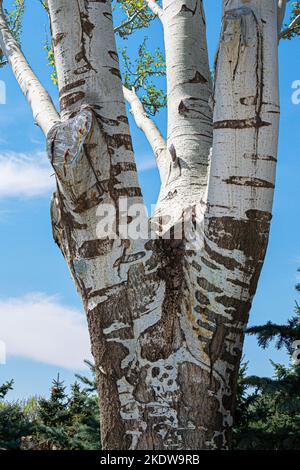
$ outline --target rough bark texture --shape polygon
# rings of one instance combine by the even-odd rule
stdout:
[[[54,237],[68,264],[86,311],[97,373],[100,402],[102,443],[104,449],[224,449],[229,448],[237,377],[246,323],[267,247],[274,189],[279,115],[277,45],[278,4],[276,0],[223,0],[222,28],[215,69],[215,87],[213,99],[207,54],[204,11],[201,0],[164,0],[162,9],[156,10],[164,27],[167,64],[168,96],[168,134],[166,143],[155,126],[145,114],[134,92],[122,88],[114,36],[110,0],[48,0],[60,95],[60,123],[52,122],[47,137],[48,153],[57,178],[57,191],[54,195],[51,208]],[[162,182],[155,220],[160,236],[153,239],[133,238],[123,233],[135,224],[133,213],[134,204],[143,202],[137,175],[124,101],[124,93],[132,108],[137,124],[146,134],[156,154]],[[103,216],[108,203],[113,207],[118,222],[114,227],[115,237],[103,236]],[[126,216],[120,207],[125,197],[128,208]],[[163,238],[168,232],[179,237]],[[111,213],[104,224],[112,223]],[[155,10],[155,1],[148,4]]]

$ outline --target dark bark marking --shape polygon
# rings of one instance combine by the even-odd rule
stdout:
[[[61,110],[63,110],[67,109],[74,104],[84,99],[85,95],[85,93],[81,91],[77,92],[74,92],[64,96],[60,98],[60,104]]]
[[[198,2],[198,0],[197,0],[195,6],[194,10],[190,9],[192,8],[187,7],[187,5],[182,5],[180,12],[181,13],[186,13],[184,12],[192,13],[192,16],[194,16],[197,10]]]
[[[136,164],[132,162],[120,162],[116,164],[111,166],[111,169],[113,176],[117,176],[124,172],[129,171],[137,171]]]
[[[53,37],[53,44],[55,48],[66,36],[66,33],[59,33]]]
[[[188,97],[181,100],[178,107],[178,112],[181,116],[185,117],[189,117],[191,119],[200,119],[200,117],[202,117],[202,121],[211,124],[211,116],[205,114],[201,109],[202,108],[206,109],[201,104],[197,98],[192,97]]]
[[[197,280],[198,285],[203,289],[208,292],[213,292],[220,293],[223,291],[218,287],[216,286],[211,283],[206,279],[202,277],[199,277]]]
[[[217,121],[213,123],[214,130],[215,129],[244,129],[255,128],[257,129],[262,127],[271,126],[271,123],[263,121],[259,118],[255,117],[255,118],[244,119],[234,120],[229,120]]]
[[[99,185],[97,181],[90,189],[89,191],[86,191],[81,194],[76,200],[74,209],[73,209],[75,213],[80,214],[86,212],[86,211],[99,205],[102,201],[102,196],[104,193],[104,188],[101,195],[100,193],[99,195]],[[103,186],[105,182],[102,182]]]
[[[274,189],[275,187],[273,183],[257,178],[251,177],[253,178],[238,176],[233,176],[225,180],[223,180],[225,183],[240,186],[246,186],[256,188],[265,188]]]
[[[169,152],[171,156],[172,161],[175,163],[177,161],[177,157],[176,150],[173,144],[171,144],[169,148]]]
[[[221,296],[216,298],[215,300],[228,309],[226,312],[232,314],[235,321],[241,322],[244,324],[247,324],[249,312],[251,308],[251,303],[250,301],[246,302],[239,299],[234,299],[236,298],[225,296],[227,295],[223,295]]]
[[[109,147],[113,149],[117,149],[123,146],[128,150],[133,151],[132,141],[131,136],[130,134],[115,134],[111,135],[107,134],[106,133],[105,138]]]
[[[84,33],[90,38],[92,37],[92,33],[95,27],[93,23],[91,23],[87,14],[81,11],[80,14],[81,22],[81,26]]]
[[[119,60],[118,55],[116,51],[110,51],[112,50],[108,51],[109,56],[113,59],[112,60],[116,61],[118,64]]]
[[[128,120],[127,116],[123,115],[119,116],[118,115],[117,119],[122,122],[126,124],[128,124]]]
[[[216,270],[220,270],[220,268],[214,264],[212,263],[204,257],[201,257],[201,261],[208,267],[211,269]]]
[[[240,98],[240,102],[242,105],[249,106],[254,105],[254,107],[257,103],[257,96],[246,96],[248,97],[244,97]]]
[[[96,116],[98,121],[100,121],[100,128],[102,123],[106,124],[110,126],[116,127],[120,125],[119,121],[115,119],[113,119],[107,118],[98,113],[95,113]]]
[[[249,287],[249,285],[248,284],[237,279],[235,279],[227,278],[227,281],[236,286],[241,287],[244,289],[248,289]]]
[[[178,382],[180,385],[181,394],[180,398],[184,406],[179,407],[179,423],[178,427],[186,428],[186,423],[190,422],[194,424],[196,430],[189,430],[185,429],[181,434],[182,438],[182,449],[209,449],[208,442],[212,441],[212,449],[216,444],[219,449],[224,448],[227,444],[227,434],[230,430],[225,430],[225,436],[224,441],[214,437],[214,430],[223,430],[223,417],[220,411],[219,403],[216,397],[220,385],[213,376],[211,379],[209,372],[204,370],[195,364],[186,362],[179,365],[178,372]],[[199,432],[200,429],[205,429],[205,432]],[[207,394],[207,390],[211,390],[211,394]],[[201,377],[201,381],[197,380],[196,377]]]
[[[72,83],[70,83],[61,88],[59,92],[60,97],[66,93],[67,92],[75,88],[77,88],[85,85],[86,81],[83,79],[79,80],[78,80]]]
[[[166,286],[166,290],[162,308],[162,313],[161,318],[157,323],[146,330],[141,337],[141,356],[152,362],[162,359],[167,359],[170,355],[181,347],[184,338],[177,313],[180,303],[181,295],[181,291],[184,285],[183,263],[184,255],[184,240],[161,239],[155,241],[155,250],[157,258],[162,260],[162,266],[157,273],[160,279],[164,279]]]
[[[204,243],[205,250],[211,259],[212,260],[216,262],[218,264],[225,267],[227,269],[233,271],[234,269],[238,269],[242,271],[244,270],[244,266],[242,265],[234,259],[223,255],[211,249],[207,242],[205,240]]]
[[[135,253],[128,255],[125,254],[121,257],[116,260],[114,264],[114,267],[120,266],[120,264],[125,264],[132,263],[141,259],[146,255],[146,252],[142,251],[142,252]]]
[[[108,12],[103,12],[103,16],[104,16],[108,19],[112,21],[112,14]]]
[[[245,212],[248,219],[253,220],[266,222],[270,222],[272,219],[272,213],[266,212],[267,211],[255,210],[249,210]]]
[[[79,247],[78,252],[80,256],[86,259],[91,259],[96,258],[99,256],[106,255],[110,253],[111,253],[113,247],[114,241],[107,238],[108,239],[98,239],[86,241]]]
[[[117,68],[110,68],[109,71],[110,69],[111,74],[121,79],[122,77],[121,78],[121,73],[119,69]]]
[[[209,219],[208,228],[208,236],[217,243],[220,248],[230,250],[241,250],[246,256],[252,258],[254,265],[256,260],[263,260],[267,244],[270,225],[270,218],[269,213],[259,213],[259,211],[254,211],[254,216],[260,218],[250,218],[247,220],[238,220],[231,217],[227,217],[213,218]],[[251,210],[248,216],[253,217],[253,213]]]
[[[190,83],[199,83],[204,84],[208,83],[208,80],[198,71],[196,71],[195,76],[187,82]]]
[[[278,160],[274,157],[269,155],[257,154],[248,154],[246,153],[242,156],[246,159],[250,159],[254,161],[268,161],[276,163],[277,161]]]

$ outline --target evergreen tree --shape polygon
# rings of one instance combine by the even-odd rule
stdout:
[[[95,366],[92,362],[88,360],[84,360],[84,362],[88,367],[90,369],[91,377],[84,376],[80,374],[75,374],[76,378],[84,385],[86,386],[85,391],[92,393],[97,391],[96,371],[96,367]]]
[[[37,429],[35,435],[37,438],[39,443],[44,447],[64,449],[69,447],[69,440],[67,430],[68,425],[71,423],[71,416],[68,407],[68,402],[64,384],[60,379],[58,374],[57,379],[53,379],[50,399],[42,398],[39,400],[38,421]]]
[[[241,369],[237,412],[235,428],[235,444],[236,448],[253,449],[300,449],[300,365],[298,361],[292,361],[295,356],[295,341],[300,341],[300,307],[296,302],[295,315],[284,324],[276,324],[268,321],[265,325],[251,327],[247,330],[248,334],[257,336],[258,344],[264,349],[268,347],[271,341],[275,341],[276,349],[285,348],[291,359],[289,367],[272,362],[274,369],[274,378],[251,376],[246,378],[246,371],[245,367]],[[249,389],[255,390],[249,394]],[[300,291],[299,284],[296,289]]]
[[[8,393],[13,387],[13,380],[0,386],[0,449],[15,450],[20,449],[21,442],[21,438],[30,434],[32,429],[33,424],[26,415],[23,410],[21,405],[17,402],[8,403],[5,399]]]
[[[39,402],[37,417],[37,425],[30,442],[26,444],[27,448],[34,446],[37,449],[41,449],[91,450],[100,448],[100,435],[98,398],[88,390],[81,389],[79,383],[75,382],[71,387],[71,392],[69,397],[66,393],[66,388],[59,376],[53,382],[51,391],[51,395],[49,399],[41,398]],[[86,377],[82,377],[82,380],[86,385],[88,380]]]

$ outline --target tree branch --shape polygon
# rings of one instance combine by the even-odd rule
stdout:
[[[278,33],[280,36],[280,33],[284,19],[285,15],[287,2],[290,0],[278,0]]]
[[[16,78],[23,93],[27,99],[31,107],[35,121],[46,135],[47,135],[49,131],[60,119],[51,98],[32,70],[23,54],[17,42],[8,27],[2,5],[2,0],[0,0],[0,47],[10,63],[12,70]]]
[[[280,32],[279,39],[283,39],[284,38],[290,34],[294,32],[298,29],[300,29],[300,15],[297,15],[287,28]]]
[[[166,59],[167,93],[168,124],[167,139],[167,149],[165,156],[168,173],[166,183],[162,187],[156,209],[156,216],[168,216],[169,222],[165,227],[168,231],[172,224],[177,223],[182,217],[183,211],[200,203],[206,194],[210,149],[212,145],[212,113],[209,105],[211,94],[211,80],[207,48],[205,12],[202,1],[186,0],[163,0],[164,13],[163,18]]]
[[[160,132],[153,121],[148,115],[145,111],[143,105],[137,95],[134,89],[130,90],[124,86],[123,87],[124,97],[131,107],[131,112],[134,117],[136,123],[139,128],[143,131],[147,138],[155,154],[160,172],[162,180],[164,179],[164,172],[162,167],[164,158],[164,153],[166,149],[166,143]]]
[[[163,9],[157,4],[156,0],[145,0],[146,3],[152,12],[156,15],[162,20],[163,14]]]
[[[114,28],[114,31],[115,33],[120,31],[123,28],[129,26],[142,12],[146,9],[146,5],[139,10],[135,12],[135,13],[122,23],[118,26]]]

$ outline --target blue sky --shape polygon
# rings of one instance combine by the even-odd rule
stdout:
[[[0,70],[0,79],[6,83],[7,101],[5,105],[0,105],[0,341],[6,341],[7,353],[7,365],[0,365],[0,382],[11,378],[15,378],[15,389],[10,398],[18,398],[47,393],[52,379],[59,372],[68,384],[82,367],[83,361],[89,354],[89,348],[86,323],[78,297],[61,254],[52,239],[49,211],[49,199],[54,182],[44,151],[44,138],[39,129],[34,125],[30,109],[20,91],[10,70],[6,67]],[[300,248],[299,244],[300,222],[299,211],[300,189],[299,181],[300,167],[299,153],[300,143],[299,121],[300,107],[291,103],[292,83],[300,78],[300,38],[280,44],[280,78],[282,111],[277,182],[272,230],[268,252],[259,287],[251,313],[251,324],[263,323],[268,320],[283,321],[292,314],[297,295],[294,286],[297,281],[297,269],[300,265]],[[24,51],[34,70],[57,102],[57,91],[49,79],[50,71],[46,64],[45,52],[43,48],[47,19],[37,0],[30,0],[30,10],[25,16],[22,41]],[[143,192],[148,206],[155,202],[159,187],[158,177],[150,147],[144,137],[131,120],[132,132]],[[245,346],[245,358],[250,361],[249,372],[260,375],[273,374],[269,359],[286,363],[287,357],[271,348],[265,352],[259,349],[254,338],[247,338]],[[220,29],[220,10],[221,0],[206,0],[209,52],[212,63]],[[146,33],[137,33],[133,41],[127,43],[128,51],[135,54],[136,44],[147,34],[152,49],[158,46],[163,47],[160,23],[156,21]],[[164,110],[155,119],[164,133],[166,126],[166,114]]]

